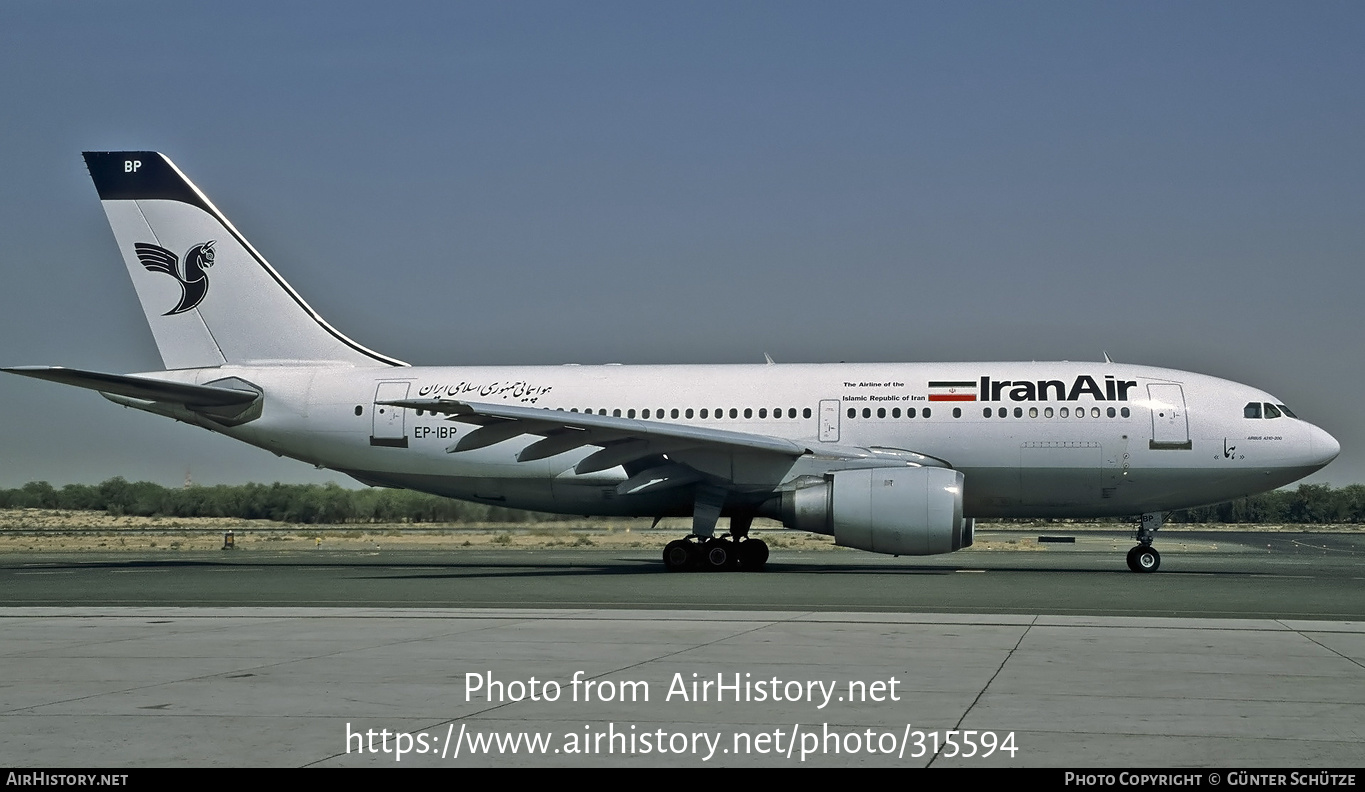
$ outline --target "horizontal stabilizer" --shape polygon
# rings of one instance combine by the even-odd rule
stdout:
[[[12,373],[141,400],[176,403],[194,407],[222,407],[247,405],[261,397],[258,392],[242,389],[171,382],[143,377],[96,372],[60,367],[27,366],[0,369]]]

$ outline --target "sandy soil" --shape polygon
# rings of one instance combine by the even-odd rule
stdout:
[[[278,522],[212,518],[130,517],[94,512],[24,509],[0,511],[0,552],[37,551],[196,551],[221,549],[229,530],[237,550],[266,550],[318,548],[343,549],[575,548],[656,548],[689,532],[690,521],[667,519],[652,531],[647,520],[586,520],[528,524],[404,524],[292,525]],[[1047,550],[1037,540],[1040,535],[1107,535],[1122,544],[1131,529],[1122,523],[1039,523],[1030,524],[980,524],[974,550]],[[841,551],[830,537],[782,529],[777,523],[760,520],[754,524],[753,533],[775,548]],[[1163,535],[1194,531],[1360,532],[1365,526],[1351,525],[1306,526],[1258,525],[1171,525],[1163,528]]]

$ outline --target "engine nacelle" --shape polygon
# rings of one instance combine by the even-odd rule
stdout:
[[[781,508],[783,524],[789,528],[833,535],[838,545],[892,555],[931,555],[955,551],[972,545],[975,521],[963,517],[963,474],[955,470],[933,467],[848,469],[827,474],[823,483],[782,494]]]

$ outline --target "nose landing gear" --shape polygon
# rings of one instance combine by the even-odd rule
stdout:
[[[1140,545],[1131,549],[1127,555],[1127,565],[1132,572],[1147,573],[1158,571],[1160,564],[1160,555],[1153,547]]]
[[[1164,515],[1160,513],[1148,513],[1142,515],[1136,531],[1136,539],[1138,544],[1127,553],[1127,564],[1130,570],[1137,573],[1151,573],[1157,571],[1160,566],[1160,554],[1151,546],[1156,533],[1164,522]]]

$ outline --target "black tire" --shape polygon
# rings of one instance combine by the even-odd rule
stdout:
[[[1134,571],[1141,573],[1152,573],[1158,570],[1160,566],[1160,555],[1153,547],[1141,547],[1135,548],[1133,555],[1133,561]]]
[[[1136,556],[1137,552],[1142,548],[1140,546],[1136,546],[1127,553],[1126,562],[1129,569],[1133,572],[1138,572],[1140,571],[1137,565]]]
[[[702,550],[702,562],[705,567],[712,570],[722,570],[732,567],[737,560],[736,548],[734,544],[727,540],[719,538],[713,538],[704,543]]]
[[[691,567],[696,557],[694,545],[686,540],[676,540],[667,544],[663,552],[663,561],[667,570],[671,572],[685,571]]]
[[[741,568],[747,571],[760,571],[764,569],[769,556],[769,548],[763,541],[756,539],[749,539],[739,544],[739,561]]]

